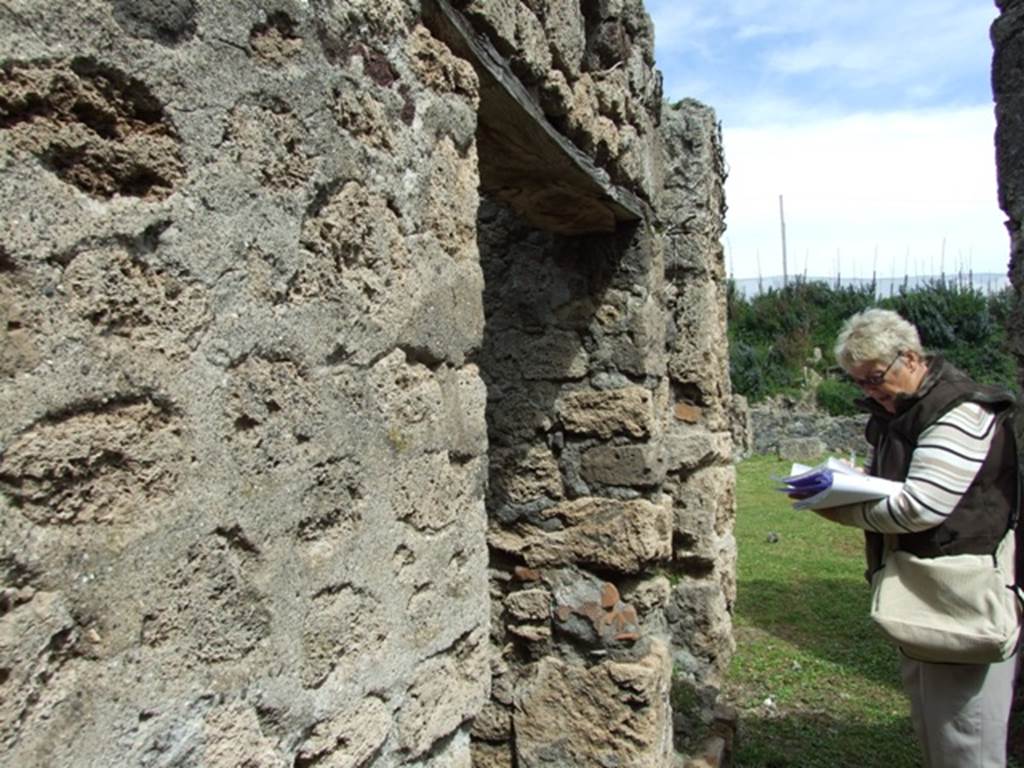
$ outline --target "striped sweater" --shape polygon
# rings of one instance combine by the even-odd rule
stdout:
[[[843,506],[828,510],[830,518],[840,523],[880,533],[902,534],[924,530],[941,524],[954,509],[977,475],[989,451],[995,430],[996,417],[979,404],[968,402],[955,407],[921,433],[912,455],[909,471],[899,493],[886,499]]]

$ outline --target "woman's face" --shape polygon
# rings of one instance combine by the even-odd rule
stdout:
[[[866,395],[873,399],[887,411],[895,413],[896,397],[902,394],[910,394],[916,391],[927,370],[924,360],[914,352],[902,352],[888,360],[865,362],[852,367],[847,371],[850,376]]]

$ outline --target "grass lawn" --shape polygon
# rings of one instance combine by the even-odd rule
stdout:
[[[907,705],[899,680],[897,651],[882,638],[869,619],[869,588],[864,578],[863,541],[861,531],[826,522],[812,512],[791,510],[789,501],[774,489],[772,477],[787,474],[790,465],[771,457],[752,457],[738,465],[738,594],[733,621],[737,647],[725,685],[724,697],[741,711],[733,763],[738,768],[912,768],[921,764]]]

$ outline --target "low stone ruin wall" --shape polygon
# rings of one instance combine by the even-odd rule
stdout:
[[[863,457],[869,447],[864,437],[864,429],[867,419],[866,415],[834,417],[807,404],[790,398],[778,397],[750,406],[750,417],[752,437],[751,452],[757,454],[775,454],[787,458],[798,458],[797,453],[806,458],[812,458],[806,448],[809,440],[820,440],[822,452],[847,457],[852,453]]]

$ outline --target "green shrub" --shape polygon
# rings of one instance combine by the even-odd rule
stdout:
[[[753,402],[778,394],[798,392],[804,379],[803,370],[816,347],[821,351],[820,359],[812,366],[823,376],[836,366],[832,349],[841,324],[852,314],[872,306],[894,309],[918,327],[926,351],[940,353],[978,381],[1016,388],[1016,364],[1007,346],[1005,328],[1014,300],[1009,290],[987,296],[977,289],[963,287],[953,282],[935,281],[912,291],[903,289],[896,295],[878,301],[871,285],[835,288],[824,282],[795,281],[781,289],[771,289],[747,300],[730,282],[727,293],[732,388]],[[816,394],[823,407],[832,412],[848,412],[849,391],[834,382]]]
[[[817,405],[832,416],[853,415],[860,413],[854,404],[854,400],[862,396],[860,389],[850,382],[839,379],[825,379],[818,385],[815,395]]]

